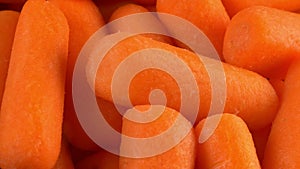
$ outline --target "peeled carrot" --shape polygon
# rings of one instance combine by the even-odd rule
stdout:
[[[268,126],[262,129],[254,131],[251,131],[251,132],[253,139],[256,150],[257,155],[261,165],[264,157],[264,154],[268,138],[270,133],[271,127],[271,125]]]
[[[114,32],[127,31],[132,32],[140,30],[145,30],[145,28],[150,27],[154,28],[159,32],[166,32],[165,28],[155,16],[149,14],[147,18],[146,17],[141,20],[136,20],[132,19],[132,20],[127,19],[127,22],[119,22],[115,23],[110,27],[112,32]],[[133,14],[149,12],[150,11],[142,6],[130,3],[125,5],[124,5],[115,10],[110,18],[110,21],[112,21],[123,17],[129,15]],[[145,36],[153,39],[156,40],[167,43],[172,44],[172,40],[170,37],[162,35],[156,34],[142,34]],[[130,27],[126,26],[128,25],[133,25]]]
[[[230,114],[221,114],[221,117],[218,115],[211,116],[204,120],[199,123],[195,129],[197,138],[201,137],[200,136],[201,130],[209,130],[209,128],[202,128],[207,120],[210,124],[216,122],[218,118],[221,118],[217,128],[213,132],[212,136],[208,140],[203,143],[199,143],[197,147],[197,153],[196,168],[202,169],[221,168],[239,168],[256,169],[260,169],[260,165],[256,154],[254,145],[251,134],[248,129],[247,126],[243,120],[237,116]]]
[[[299,78],[300,70],[300,61],[298,58],[291,66],[288,71],[285,81],[283,94],[280,108],[278,113],[273,123],[268,141],[264,157],[263,166],[265,169],[269,169],[286,168],[293,169],[300,168],[300,141],[299,143],[300,135],[299,121],[300,119],[300,103],[299,99],[300,89],[300,82]]]
[[[290,0],[287,4],[287,1],[283,0],[274,0],[270,1],[260,0],[242,0],[244,1],[236,0],[222,0],[223,3],[229,15],[232,17],[237,13],[242,10],[249,7],[254,6],[264,6],[276,8],[289,11],[295,11],[300,10],[300,1],[296,0]]]
[[[180,114],[176,111],[172,109],[165,107],[161,115],[154,120],[146,123],[140,123],[132,121],[131,120],[124,117],[123,119],[122,134],[130,137],[137,138],[145,138],[143,139],[160,135],[163,135],[163,140],[152,143],[143,147],[141,145],[132,143],[130,140],[124,140],[122,136],[120,152],[125,153],[131,155],[135,155],[139,152],[143,152],[148,153],[150,152],[151,156],[143,158],[139,157],[132,158],[128,157],[120,157],[119,166],[120,169],[130,169],[134,168],[145,169],[153,168],[168,169],[173,168],[190,169],[194,169],[195,157],[195,148],[196,142],[193,128],[189,121],[188,121]],[[146,106],[137,106],[133,108],[140,111],[135,113],[147,113],[152,114],[156,110],[150,110],[150,112],[144,112],[148,110],[149,106],[145,105]],[[173,144],[171,148],[162,153],[158,154],[154,152],[151,154],[153,150],[156,151],[155,148],[161,148],[169,144]],[[176,129],[171,131],[173,132],[164,135],[164,132],[168,129],[175,125],[175,120],[177,124]],[[185,134],[184,131],[187,131],[186,135],[183,138],[178,144],[176,141],[181,134]],[[144,119],[148,120],[149,115]]]
[[[15,31],[19,16],[19,12],[11,11],[7,10],[5,11],[0,11],[0,26],[1,24],[0,31],[0,54],[1,52],[0,59],[0,106],[1,108],[2,99],[6,80],[9,63],[11,52],[14,37]]]
[[[271,78],[275,76],[277,77],[284,78],[288,67],[293,58],[300,55],[300,15],[294,13],[267,7],[255,6],[246,9],[240,12],[234,17],[232,19],[228,27],[225,35],[223,52],[225,61],[231,64],[257,72],[267,77]]]
[[[86,134],[83,130],[77,118],[74,108],[72,96],[72,83],[73,71],[76,60],[82,47],[91,35],[99,29],[104,23],[102,16],[98,9],[95,5],[92,0],[50,0],[50,2],[58,6],[62,10],[66,17],[68,21],[70,28],[69,54],[67,71],[66,84],[66,91],[64,119],[64,132],[66,136],[70,143],[82,149],[91,150],[98,149],[98,147]]]
[[[178,59],[184,61],[191,70],[199,89],[199,93],[200,103],[197,122],[206,117],[211,103],[211,83],[203,62],[199,60],[197,55],[189,51],[163,43],[141,36],[136,36],[127,38],[119,43],[110,50],[103,59],[99,66],[99,69],[95,70],[93,65],[96,61],[91,57],[87,66],[87,77],[91,80],[93,72],[97,72],[95,83],[95,90],[97,96],[112,102],[112,80],[113,74],[119,64],[126,59],[133,53],[142,49],[155,48],[173,53]],[[274,90],[268,80],[253,72],[235,67],[225,63],[222,63],[226,79],[226,86],[223,86],[227,89],[225,107],[224,111],[230,113],[237,114],[244,119],[251,129],[257,129],[262,128],[271,123],[277,111],[278,105],[278,99]],[[129,97],[133,105],[149,104],[149,93],[154,89],[159,89],[164,92],[167,101],[166,105],[178,111],[180,110],[181,98],[181,94],[178,85],[172,76],[161,70],[150,68],[140,72],[131,80],[128,95],[120,95],[116,96],[115,103],[120,105],[127,106],[123,101]],[[168,58],[161,60],[166,65],[175,66]],[[203,59],[208,60],[211,65],[218,64],[215,60],[203,57]],[[180,78],[184,80],[186,75],[181,73]],[[128,68],[137,66],[132,64],[127,64]],[[176,64],[176,69],[180,69]],[[186,89],[189,91],[192,89]]]
[[[62,141],[60,153],[57,161],[56,162],[55,166],[51,169],[74,169],[73,160],[72,162],[71,155],[69,149],[68,143],[63,139]]]
[[[65,80],[69,30],[67,21],[62,12],[48,1],[40,0],[28,0],[24,6],[19,18],[16,30],[6,84],[2,104],[0,116],[0,164],[1,168],[51,168],[54,166],[59,154],[61,142]]]
[[[214,45],[220,56],[220,58],[223,58],[222,53],[223,45],[223,41],[226,29],[230,19],[226,12],[221,0],[175,0],[171,1],[167,0],[157,0],[157,11],[160,12],[167,13],[181,17],[191,22],[205,33]],[[176,34],[176,32],[172,32],[172,27],[168,27],[167,23],[166,26],[170,32]]]
[[[119,158],[118,156],[104,150],[100,150],[100,151],[93,154],[83,159],[78,162],[77,163],[75,168],[78,169],[118,169],[119,167]]]

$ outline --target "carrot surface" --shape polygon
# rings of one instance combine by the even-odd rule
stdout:
[[[276,92],[279,98],[279,100],[281,100],[284,87],[284,80],[282,78],[274,77],[275,78],[270,78],[269,81],[271,85],[272,85]]]
[[[199,169],[224,168],[235,168],[260,169],[260,165],[256,154],[254,145],[251,134],[248,129],[246,124],[242,119],[235,115],[225,113],[221,115],[221,118],[217,128],[213,132],[212,136],[204,143],[199,143],[197,147],[197,153],[196,168]],[[206,121],[211,121],[208,123],[215,123],[220,116],[219,115],[215,115],[207,118],[199,122],[195,129],[196,135],[199,139],[202,129],[207,130],[211,130],[208,128],[203,128],[204,125]]]
[[[48,1],[40,0],[30,0],[26,2],[20,15],[16,30],[6,84],[5,92],[4,92],[0,116],[0,164],[1,168],[16,168],[20,169],[27,168],[51,168],[54,166],[59,154],[61,142],[65,80],[69,31],[67,21],[62,12]]]
[[[251,70],[259,73],[266,77],[272,78],[273,76],[279,77],[284,79],[287,70],[293,58],[300,56],[300,15],[294,13],[267,7],[255,6],[246,9],[240,12],[234,17],[232,19],[228,27],[225,35],[223,52],[225,61],[231,64]]]
[[[291,66],[288,71],[285,81],[282,99],[280,108],[278,113],[272,125],[272,126],[265,153],[264,155],[263,168],[268,169],[287,168],[291,169],[295,169],[300,168],[300,141],[299,143],[300,135],[299,121],[300,119],[300,102],[299,98],[300,90],[300,82],[299,78],[300,70],[300,61],[298,58]]]
[[[143,146],[138,144],[132,143],[131,140],[125,140],[122,136],[121,146],[120,150],[121,154],[119,165],[119,169],[130,169],[134,168],[145,169],[153,169],[157,168],[164,169],[179,168],[190,169],[194,169],[195,157],[195,148],[196,143],[194,131],[190,122],[186,120],[183,116],[176,111],[172,109],[165,107],[163,111],[155,120],[149,122],[143,123],[136,122],[126,118],[126,113],[123,119],[122,134],[130,137],[137,138],[152,139],[149,137],[159,136],[163,135],[163,140],[147,144],[147,146]],[[144,112],[149,109],[149,105],[147,105],[133,107],[133,108],[142,112],[135,112],[138,113],[145,113],[145,119],[148,121],[151,115],[147,116],[148,113],[152,114],[156,110],[151,110],[148,112]],[[134,158],[126,157],[122,157],[122,153],[133,155],[137,155],[141,152],[150,153],[151,156],[143,158],[138,156]],[[174,144],[171,148],[162,153],[158,154],[155,153],[156,148],[161,148],[169,144]],[[172,127],[176,130],[172,130],[169,134],[164,134],[168,128]],[[179,138],[181,134],[186,134],[180,142],[175,144]],[[174,124],[176,120],[177,125]],[[184,131],[188,131],[187,133]]]
[[[171,0],[173,1],[165,0],[157,0],[157,12],[167,13],[181,17],[192,23],[204,32],[213,44],[218,52],[221,58],[223,58],[222,53],[224,35],[228,24],[230,19],[226,12],[221,0]],[[167,23],[166,26],[170,32],[176,34],[176,32],[172,32],[172,27],[168,27]]]
[[[0,108],[1,106],[2,100],[7,74],[12,47],[15,31],[19,16],[19,12],[4,10],[5,11],[0,11],[0,26],[1,24],[0,31],[0,54],[1,52],[0,59]]]
[[[69,53],[66,82],[66,93],[64,113],[64,123],[63,128],[66,136],[70,143],[82,149],[91,150],[99,149],[98,147],[86,134],[83,130],[77,118],[73,103],[72,94],[72,81],[74,65],[75,65],[77,57],[82,47],[91,35],[99,29],[104,23],[102,16],[98,9],[92,0],[50,0],[50,2],[58,6],[62,10],[66,17],[68,21],[70,30]]]

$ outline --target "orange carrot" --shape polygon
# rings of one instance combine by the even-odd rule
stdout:
[[[300,103],[299,99],[300,89],[300,82],[299,78],[300,70],[300,61],[298,58],[291,66],[288,71],[285,81],[283,94],[280,108],[278,113],[273,123],[267,145],[264,157],[263,166],[266,169],[271,169],[284,168],[295,169],[300,168],[300,141],[299,143],[300,135],[299,121],[300,119]]]
[[[159,32],[166,32],[165,28],[155,16],[150,15],[146,18],[145,19],[144,17],[142,22],[138,20],[131,20],[127,19],[127,22],[119,22],[115,23],[111,26],[111,30],[112,32],[116,32],[125,31],[132,32],[145,29],[145,28],[150,27],[154,28]],[[117,19],[121,18],[125,16],[133,14],[149,12],[149,10],[143,7],[135,4],[130,3],[125,5],[124,5],[115,10],[111,17],[110,18],[110,22]],[[172,39],[169,37],[163,35],[153,34],[142,34],[145,36],[153,39],[156,40],[167,43],[172,44]],[[133,25],[130,27],[126,26],[128,25]]]
[[[56,162],[55,166],[51,169],[74,169],[73,160],[72,162],[71,155],[69,149],[68,143],[63,139],[62,141],[60,153],[57,161]]]
[[[1,168],[51,168],[54,166],[59,154],[61,142],[65,80],[69,31],[67,21],[62,12],[48,1],[40,0],[28,0],[24,6],[19,18],[16,30],[6,84],[2,104],[0,118],[0,164]]]
[[[223,40],[226,29],[230,19],[226,12],[221,0],[171,0],[173,1],[165,0],[157,0],[157,11],[160,12],[172,14],[183,18],[191,22],[205,33],[214,45],[220,56],[222,59]],[[172,27],[168,27],[167,23],[166,26],[170,32],[176,34],[176,32],[172,32]]]
[[[256,150],[257,155],[261,165],[264,157],[264,154],[268,138],[270,133],[271,127],[271,125],[268,126],[262,129],[255,131],[251,131],[251,132],[253,139]]]
[[[132,116],[126,116],[127,112],[123,119],[122,134],[130,137],[137,138],[152,139],[148,137],[159,136],[163,135],[162,140],[152,143],[147,144],[142,146],[138,144],[132,143],[131,140],[126,140],[122,137],[120,152],[125,153],[129,155],[135,155],[141,152],[150,153],[149,157],[142,158],[138,155],[136,158],[124,157],[120,156],[119,167],[121,169],[130,169],[134,168],[145,169],[153,168],[168,169],[173,168],[190,169],[194,169],[195,157],[195,148],[196,142],[194,132],[194,130],[189,122],[180,114],[176,111],[167,107],[163,107],[164,109],[161,113],[159,117],[152,121],[144,123],[140,123],[132,121],[126,118]],[[143,106],[137,106],[133,108],[142,112],[134,112],[137,113],[144,113],[146,114],[144,119],[148,120],[151,115],[147,116],[149,114],[156,113],[154,109],[147,112],[143,112],[149,110],[149,105]],[[159,149],[169,144],[173,144],[171,149],[167,150],[160,154],[153,152],[151,152],[157,148]],[[177,129],[171,131],[169,134],[164,134],[168,128],[172,127]],[[176,143],[178,138],[181,134],[185,134],[180,142]],[[175,125],[175,120],[178,125]]]
[[[19,12],[12,11],[6,10],[8,11],[0,11],[0,26],[1,24],[0,31],[0,54],[1,52],[0,59],[0,108],[1,106],[2,100],[7,74],[9,63],[11,52],[14,37],[15,31],[19,16]]]
[[[263,0],[242,0],[244,1],[236,0],[222,0],[223,3],[229,15],[232,17],[237,13],[242,10],[249,7],[254,6],[259,6],[257,5],[271,7],[289,11],[295,11],[300,10],[300,1],[296,0],[291,0],[287,2],[286,0],[273,0],[269,1]]]
[[[281,100],[284,87],[284,80],[281,79],[283,78],[278,78],[274,77],[276,78],[270,78],[269,81],[275,90],[279,98],[279,100]]]
[[[141,36],[133,36],[122,41],[112,48],[106,55],[101,62],[97,71],[95,70],[93,65],[96,61],[91,58],[87,67],[87,75],[91,80],[93,72],[97,72],[95,83],[95,90],[97,96],[112,102],[112,80],[113,74],[119,64],[126,59],[133,53],[143,49],[154,48],[167,51],[177,55],[175,57],[187,64],[193,73],[191,73],[194,77],[199,90],[200,103],[197,122],[206,117],[211,103],[211,93],[212,91],[210,87],[211,83],[203,62],[199,60],[198,56],[189,51],[163,43]],[[244,119],[251,129],[257,129],[262,128],[271,123],[277,111],[278,105],[278,99],[274,90],[268,80],[253,72],[239,68],[223,63],[226,80],[226,83],[227,95],[224,111],[230,113],[237,114]],[[132,105],[149,104],[148,95],[154,89],[159,89],[163,91],[167,100],[167,106],[179,111],[181,102],[181,94],[178,85],[172,76],[161,70],[150,68],[140,72],[131,80],[128,95],[121,95],[116,96],[115,103],[120,105],[129,106],[121,100],[126,100],[129,95]],[[175,66],[167,57],[161,61],[166,65]],[[218,64],[215,60],[203,57],[205,60],[209,61],[211,65]],[[185,79],[186,74],[181,74],[179,79]],[[132,64],[127,64],[128,68],[137,66]],[[181,69],[177,65],[176,69]]]
[[[100,150],[100,151],[89,156],[88,156],[77,163],[75,168],[78,169],[118,169],[119,167],[119,158],[118,156],[108,152],[104,150]]]
[[[66,93],[64,119],[64,132],[66,136],[70,143],[82,149],[91,150],[99,148],[86,134],[81,127],[78,121],[74,108],[72,96],[72,79],[74,66],[76,62],[77,57],[82,47],[91,35],[99,29],[104,23],[102,16],[98,9],[95,5],[92,0],[50,0],[50,2],[58,6],[62,10],[66,17],[68,21],[70,29],[69,54],[67,71],[66,86]]]
[[[223,54],[226,62],[241,67],[257,72],[267,77],[271,78],[275,76],[277,77],[284,78],[288,67],[293,58],[300,55],[300,15],[294,13],[267,7],[255,6],[246,9],[240,12],[234,17],[232,19],[225,34]]]
[[[205,122],[212,123],[217,122],[217,118],[221,118],[217,128],[209,139],[203,143],[199,143],[197,147],[197,153],[196,168],[202,169],[221,168],[239,168],[256,169],[260,169],[260,165],[256,154],[254,145],[251,134],[243,120],[237,116],[230,114],[226,114],[220,115],[211,116],[206,119],[201,121],[197,126],[195,130],[198,138],[200,137],[201,130],[209,130],[209,128],[203,128]]]

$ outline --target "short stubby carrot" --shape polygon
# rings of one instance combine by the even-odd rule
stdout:
[[[263,162],[263,168],[268,169],[278,169],[284,168],[295,169],[300,168],[300,130],[299,126],[300,114],[300,102],[299,98],[300,90],[300,82],[299,78],[300,70],[300,60],[298,59],[293,62],[288,71],[285,81],[282,99],[280,108],[278,113],[272,125],[270,135],[267,144]]]
[[[12,47],[15,31],[19,16],[19,12],[7,10],[3,10],[5,11],[0,11],[0,26],[1,24],[0,31],[0,54],[1,52],[0,59],[0,106],[1,108],[2,99],[6,80],[9,63]]]
[[[244,9],[253,6],[259,6],[257,5],[271,7],[289,11],[295,11],[300,10],[300,1],[296,0],[290,0],[287,4],[287,1],[285,0],[273,0],[269,1],[263,0],[242,0],[244,1],[238,0],[222,0],[223,3],[226,9],[226,10],[231,17],[233,17],[235,14]]]
[[[64,139],[62,139],[61,148],[60,153],[55,165],[52,169],[74,169],[73,160],[72,162],[71,154],[69,148],[69,146],[66,140]]]
[[[113,103],[112,94],[112,85],[113,75],[120,63],[129,58],[132,53],[145,49],[154,48],[164,51],[171,52],[175,57],[182,61],[190,68],[198,87],[200,100],[197,122],[206,117],[210,108],[211,100],[211,82],[204,64],[195,53],[141,36],[140,35],[127,38],[123,40],[113,47],[104,57],[97,70],[94,70],[95,59],[91,57],[87,66],[87,75],[88,79],[93,79],[93,72],[97,72],[95,80],[95,90],[97,96]],[[257,129],[262,128],[271,123],[278,109],[278,98],[273,88],[267,80],[256,73],[229,65],[223,62],[223,66],[226,80],[226,86],[220,86],[227,89],[225,105],[224,111],[230,113],[237,114],[244,119],[251,129]],[[158,69],[150,68],[137,73],[130,82],[129,91],[128,95],[116,95],[114,103],[124,106],[129,106],[121,102],[129,97],[133,105],[149,104],[149,94],[154,89],[159,89],[163,91],[167,101],[166,105],[180,112],[181,96],[180,89],[174,78],[166,72]],[[165,65],[170,65],[171,69],[174,65],[171,60],[166,59],[162,59]],[[202,59],[210,60],[211,65],[217,64],[218,61],[204,57]],[[186,75],[182,75],[176,80],[185,79]],[[135,66],[128,63],[128,68]],[[176,67],[172,69],[180,69],[180,67]]]
[[[127,19],[127,22],[119,22],[113,23],[110,27],[110,31],[115,32],[125,31],[132,32],[140,30],[144,30],[148,27],[152,27],[153,30],[155,28],[157,32],[163,32],[167,33],[165,28],[155,16],[150,14],[146,16],[148,17],[143,18],[143,20],[131,20]],[[114,11],[110,18],[110,22],[128,15],[129,15],[148,12],[150,11],[142,6],[130,3],[124,5],[120,7]],[[171,44],[173,43],[171,38],[167,36],[163,35],[153,34],[143,34],[144,36],[163,42]],[[128,25],[132,25],[130,27],[126,26]]]
[[[152,138],[150,137],[161,136],[163,140],[154,142],[147,144],[136,144],[131,142],[131,140],[124,140],[123,137],[121,142],[119,168],[122,169],[130,169],[134,168],[145,169],[152,169],[156,168],[165,169],[179,168],[183,169],[194,169],[195,161],[195,157],[196,143],[194,130],[190,122],[175,110],[165,107],[164,108],[159,116],[154,120],[150,122],[151,115],[147,115],[148,114],[155,114],[154,109],[149,111],[150,105],[141,105],[133,108],[134,109],[139,110],[134,113],[142,113],[147,114],[142,118],[150,121],[143,123],[133,121],[126,115],[128,112],[124,115],[123,119],[122,134],[130,137],[150,140]],[[147,157],[125,157],[121,154],[136,155],[140,152],[148,153],[151,155]],[[164,147],[170,144],[172,148],[160,153],[158,149]],[[182,140],[177,141],[182,134],[184,134]],[[168,131],[172,131],[167,134],[164,134]],[[170,129],[171,127],[176,130]]]
[[[205,33],[213,44],[220,56],[220,58],[223,58],[222,53],[223,45],[223,41],[226,29],[230,19],[221,1],[222,0],[171,0],[173,1],[165,0],[157,0],[156,8],[157,6],[157,12],[167,13],[181,17],[191,22]],[[172,32],[172,27],[168,27],[166,23],[166,26],[171,33],[176,34],[176,32]]]
[[[259,169],[261,168],[257,157],[254,145],[251,134],[244,121],[236,115],[224,113],[225,114],[211,116],[199,122],[195,129],[197,138],[200,139],[202,130],[210,130],[210,128],[204,128],[205,122],[212,123],[217,122],[219,117],[220,119],[218,125],[209,139],[203,143],[198,143],[197,148],[197,153],[196,168],[201,169],[222,168]]]
[[[65,81],[67,58],[69,30],[67,21],[62,12],[48,1],[40,0],[28,0],[22,9],[16,29],[7,78],[2,104],[0,116],[0,164],[1,168],[16,168],[20,169],[31,168],[52,168],[55,164],[60,152],[62,129]]]
[[[67,18],[70,29],[69,51],[67,72],[66,83],[66,94],[64,112],[64,121],[63,126],[64,132],[66,136],[70,143],[80,148],[89,150],[98,149],[98,147],[85,133],[80,125],[75,112],[73,103],[72,94],[72,79],[74,66],[76,62],[77,57],[81,49],[90,36],[100,28],[104,23],[102,16],[98,9],[92,0],[50,0],[50,2],[58,6],[63,12]]]
[[[266,77],[272,78],[273,76],[279,77],[284,79],[287,70],[293,58],[300,56],[300,15],[295,13],[285,11],[267,7],[259,6],[254,6],[243,10],[233,17],[228,27],[225,35],[223,52],[225,61],[231,64],[251,70],[259,73]]]

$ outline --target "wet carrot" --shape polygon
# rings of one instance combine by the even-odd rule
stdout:
[[[77,57],[82,47],[91,35],[99,29],[104,23],[102,16],[98,9],[92,0],[54,0],[50,0],[50,2],[58,6],[62,10],[66,17],[68,21],[70,29],[69,54],[67,71],[66,84],[66,93],[64,113],[64,122],[63,126],[64,132],[66,136],[70,143],[82,149],[91,150],[99,148],[86,134],[83,130],[77,118],[74,108],[72,96],[72,79],[74,66],[76,62]]]
[[[270,133],[271,127],[271,125],[268,126],[262,129],[254,131],[251,131],[251,132],[253,139],[256,150],[257,155],[261,165],[264,157],[264,154],[268,138]]]
[[[256,169],[260,169],[260,165],[256,154],[254,145],[251,134],[248,129],[246,124],[242,119],[235,115],[225,113],[221,115],[221,118],[217,128],[213,132],[212,136],[208,140],[203,143],[199,143],[197,147],[197,153],[196,168],[202,169],[221,168],[239,168]],[[216,119],[220,118],[220,115],[215,115],[209,117],[198,124],[195,129],[197,138],[199,138],[205,122],[213,123],[217,121]],[[206,130],[210,130],[207,127]]]
[[[264,6],[276,8],[289,11],[295,11],[300,10],[300,1],[294,0],[292,0],[287,3],[287,1],[283,0],[274,0],[270,1],[260,0],[246,0],[242,1],[236,0],[222,0],[223,3],[229,15],[232,17],[237,13],[242,10],[249,7],[254,6]]]
[[[0,118],[0,164],[1,168],[52,168],[57,160],[60,151],[62,128],[65,80],[69,31],[67,21],[62,12],[48,1],[40,0],[28,0],[24,6],[19,18],[16,30],[6,84],[2,104]]]
[[[144,123],[135,122],[127,118],[126,113],[123,119],[122,134],[130,137],[137,138],[145,138],[153,137],[159,135],[163,135],[163,141],[158,141],[142,147],[138,144],[132,143],[131,140],[125,140],[122,136],[121,146],[120,150],[121,154],[119,165],[119,169],[128,169],[135,168],[144,169],[155,168],[166,169],[175,168],[194,169],[195,157],[195,148],[196,142],[195,138],[194,131],[189,121],[176,111],[172,109],[165,107],[162,113],[154,120],[150,122]],[[138,156],[134,158],[122,157],[122,154],[125,153],[131,155],[135,155],[139,153],[139,152],[143,152],[152,154],[148,157],[142,158]],[[157,148],[161,148],[169,144],[174,144],[170,149],[163,152],[159,154],[152,151]],[[140,111],[135,113],[144,113],[148,110],[149,106],[145,105],[146,106],[137,106],[133,108]],[[164,135],[165,131],[175,125],[175,120],[178,124],[177,125],[176,130],[172,130],[172,132]],[[186,134],[180,142],[176,144],[178,137],[182,134]],[[154,110],[150,110],[149,114],[155,113]],[[146,116],[146,121],[151,116]],[[181,133],[186,131],[187,129],[187,133]]]
[[[142,21],[137,19],[135,20],[131,20],[127,19],[127,22],[119,22],[115,23],[110,27],[112,32],[116,32],[125,31],[132,32],[141,30],[145,30],[145,28],[150,27],[155,28],[157,32],[166,32],[165,28],[164,27],[156,17],[149,14],[146,19],[146,16]],[[133,14],[149,12],[150,11],[142,6],[130,3],[125,5],[124,5],[115,10],[110,18],[110,22],[117,19],[121,18],[125,16]],[[167,43],[172,44],[172,40],[170,37],[162,35],[154,34],[142,34],[145,36],[152,39]],[[130,27],[126,26],[128,25],[133,25]]]
[[[228,27],[225,35],[223,52],[225,61],[231,64],[251,70],[270,78],[276,76],[284,79],[287,69],[289,66],[292,59],[300,55],[300,15],[294,13],[267,7],[255,6],[246,9],[240,12],[234,17],[232,19]]]
[[[218,52],[221,58],[223,58],[222,54],[224,34],[225,34],[226,28],[230,20],[230,19],[226,12],[221,0],[177,0],[170,1],[166,0],[157,0],[157,11],[160,12],[172,14],[183,18],[191,22],[205,33],[213,44]],[[166,23],[166,26],[170,32],[176,34],[176,32],[172,32],[172,27],[168,27]]]
[[[60,153],[57,161],[56,162],[55,166],[51,169],[74,169],[73,160],[72,162],[71,155],[69,149],[68,143],[63,139],[62,141]]]
[[[199,89],[199,93],[200,103],[197,122],[206,117],[211,103],[211,90],[210,85],[211,83],[203,62],[199,60],[198,56],[189,51],[156,41],[150,39],[142,36],[133,36],[122,41],[112,48],[106,55],[101,62],[97,71],[93,69],[95,61],[91,57],[87,69],[87,76],[92,77],[93,72],[97,72],[95,83],[95,90],[97,96],[112,102],[112,80],[113,74],[119,64],[130,56],[129,55],[139,50],[151,48],[155,48],[173,53],[178,59],[184,61],[191,70]],[[277,111],[278,105],[278,99],[274,90],[268,80],[253,72],[223,63],[226,80],[226,87],[227,91],[226,95],[225,112],[237,114],[244,119],[251,129],[257,129],[262,128],[271,123]],[[132,105],[149,104],[148,95],[154,89],[159,89],[164,92],[167,101],[166,105],[178,111],[180,110],[181,99],[181,94],[178,86],[172,75],[160,70],[150,68],[140,72],[131,80],[128,95],[120,95],[116,96],[115,103],[120,105],[129,106],[121,100],[126,100],[129,95]],[[211,66],[219,62],[203,57],[205,60],[209,61]],[[165,59],[163,61],[166,65],[175,66],[169,60]],[[128,64],[128,68],[136,65]],[[186,74],[179,77],[185,79]],[[177,65],[176,69],[180,69]]]
[[[93,154],[83,159],[78,162],[77,163],[75,168],[78,169],[118,169],[119,167],[119,158],[118,156],[104,150],[100,150],[100,151]]]
[[[9,63],[12,47],[15,31],[19,16],[19,12],[18,12],[6,10],[4,11],[0,11],[0,26],[1,24],[0,31],[0,54],[1,52],[0,59],[0,106],[1,108],[2,99],[6,80]]]
[[[300,85],[299,75],[300,73],[300,61],[298,58],[291,66],[288,71],[285,81],[283,94],[280,108],[278,113],[273,123],[267,145],[264,157],[263,166],[265,169],[269,169],[286,168],[293,169],[300,168],[300,143],[299,145],[300,133],[299,123],[300,117],[300,101],[299,103]]]

